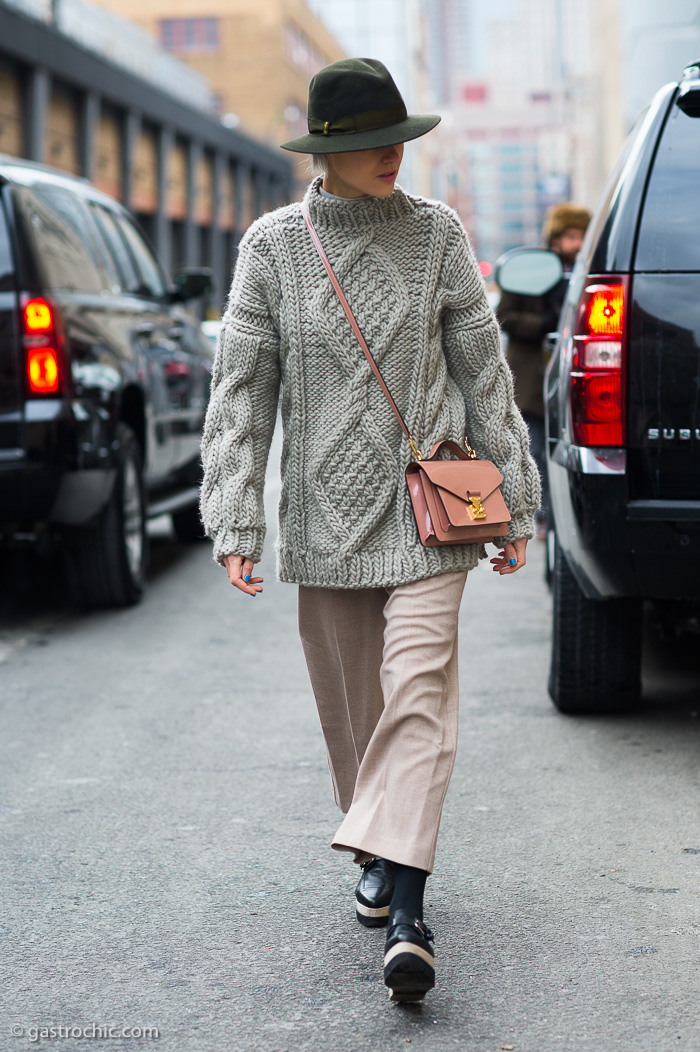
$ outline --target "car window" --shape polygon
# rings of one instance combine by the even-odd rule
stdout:
[[[14,269],[9,234],[2,203],[0,200],[0,415],[17,409],[18,391],[18,357],[15,350],[16,338],[13,321],[15,298],[6,294],[15,288]],[[3,439],[10,434],[12,426],[5,424]]]
[[[15,283],[14,266],[9,235],[3,207],[0,202],[0,292],[12,291],[15,287]]]
[[[124,215],[117,215],[116,220],[128,244],[140,272],[142,283],[155,298],[162,298],[165,294],[166,289],[164,279],[158,263],[145,241],[131,222]]]
[[[635,269],[643,271],[700,271],[700,229],[697,218],[700,159],[700,118],[689,116],[674,105],[669,115],[657,152],[646,196],[639,236]]]
[[[104,275],[103,288],[115,294],[120,291],[123,279],[118,269],[104,233],[97,220],[92,203],[87,207],[95,237],[95,246],[100,259],[102,270]]]
[[[647,122],[650,118],[650,110],[648,106],[638,117],[625,142],[620,155],[609,175],[593,214],[585,235],[578,262],[585,261],[582,268],[588,273],[605,273],[608,268],[608,249],[612,248],[615,255],[615,248],[609,244],[612,234],[616,227],[623,198],[628,166],[634,166],[645,139]]]
[[[119,277],[119,282],[123,290],[137,294],[143,291],[142,287],[143,283],[134,261],[123,237],[119,230],[114,216],[109,210],[98,204],[92,203],[91,208],[93,214],[103,235]]]
[[[19,186],[14,187],[14,196],[35,261],[48,288],[71,291],[102,291],[103,279],[90,218],[86,206],[77,195],[62,187],[49,184],[37,184],[31,187]]]

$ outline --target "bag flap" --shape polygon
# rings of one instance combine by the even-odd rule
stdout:
[[[415,461],[414,464],[425,473],[433,484],[459,497],[461,501],[466,501],[470,495],[479,495],[483,501],[497,489],[503,481],[502,476],[496,465],[489,461],[479,460],[463,461]]]

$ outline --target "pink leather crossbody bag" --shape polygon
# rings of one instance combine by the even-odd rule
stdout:
[[[392,409],[409,444],[413,458],[406,469],[406,480],[421,542],[426,547],[487,542],[506,535],[511,517],[501,494],[502,475],[496,465],[489,461],[478,459],[465,438],[466,452],[454,441],[446,440],[436,443],[427,458],[422,455],[405,422],[368,347],[324,250],[309,214],[306,204],[302,203],[302,214],[314,244],[360,346]],[[437,459],[444,448],[458,458],[454,460]]]

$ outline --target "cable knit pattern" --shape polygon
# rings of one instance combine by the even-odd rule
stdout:
[[[202,516],[218,562],[229,553],[260,559],[265,533],[263,498],[265,472],[280,391],[284,429],[278,570],[281,580],[331,588],[388,587],[447,572],[472,569],[485,552],[481,544],[428,549],[420,545],[404,478],[409,447],[355,338],[310,239],[298,203],[271,212],[255,222],[243,237],[218,347],[203,442]],[[360,326],[413,435],[424,450],[440,439],[468,437],[479,456],[494,460],[504,476],[503,495],[513,518],[507,540],[533,536],[532,517],[539,503],[539,477],[528,451],[527,431],[514,402],[511,375],[500,349],[498,329],[467,236],[456,214],[444,204],[409,195],[397,187],[389,198],[368,198],[349,204],[322,197],[316,178],[305,195],[313,221]]]

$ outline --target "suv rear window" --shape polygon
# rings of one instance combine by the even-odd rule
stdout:
[[[700,271],[700,222],[698,210],[698,195],[700,184],[700,118],[689,116],[675,105],[669,114],[657,152],[646,196],[639,236],[635,268],[639,271],[665,272],[682,271]]]
[[[115,217],[112,212],[100,205],[91,203],[91,209],[106,244],[119,277],[121,288],[125,291],[132,293],[139,293],[142,283],[126,244],[118,229]]]
[[[9,234],[2,200],[0,200],[0,414],[16,409],[18,400],[16,336],[14,331],[15,297],[7,294],[14,290],[15,284],[14,268]],[[0,423],[0,446],[5,445],[7,437],[6,430],[8,426]],[[14,445],[14,436],[9,443]]]
[[[0,201],[0,292],[9,291],[13,290],[15,286],[14,266],[8,229],[5,219],[4,209]]]
[[[92,213],[103,236],[114,265],[119,275],[122,288],[137,295],[160,298],[165,295],[166,287],[158,263],[132,224],[120,213],[111,211],[94,202],[91,206]]]
[[[46,286],[55,290],[98,292],[104,287],[97,257],[91,219],[85,206],[78,196],[59,186],[38,183],[31,187],[15,186],[15,197],[35,262]]]
[[[157,298],[164,297],[166,290],[165,282],[158,263],[141,236],[129,220],[120,214],[117,218],[118,225],[128,244],[140,272],[145,294],[149,294]]]

